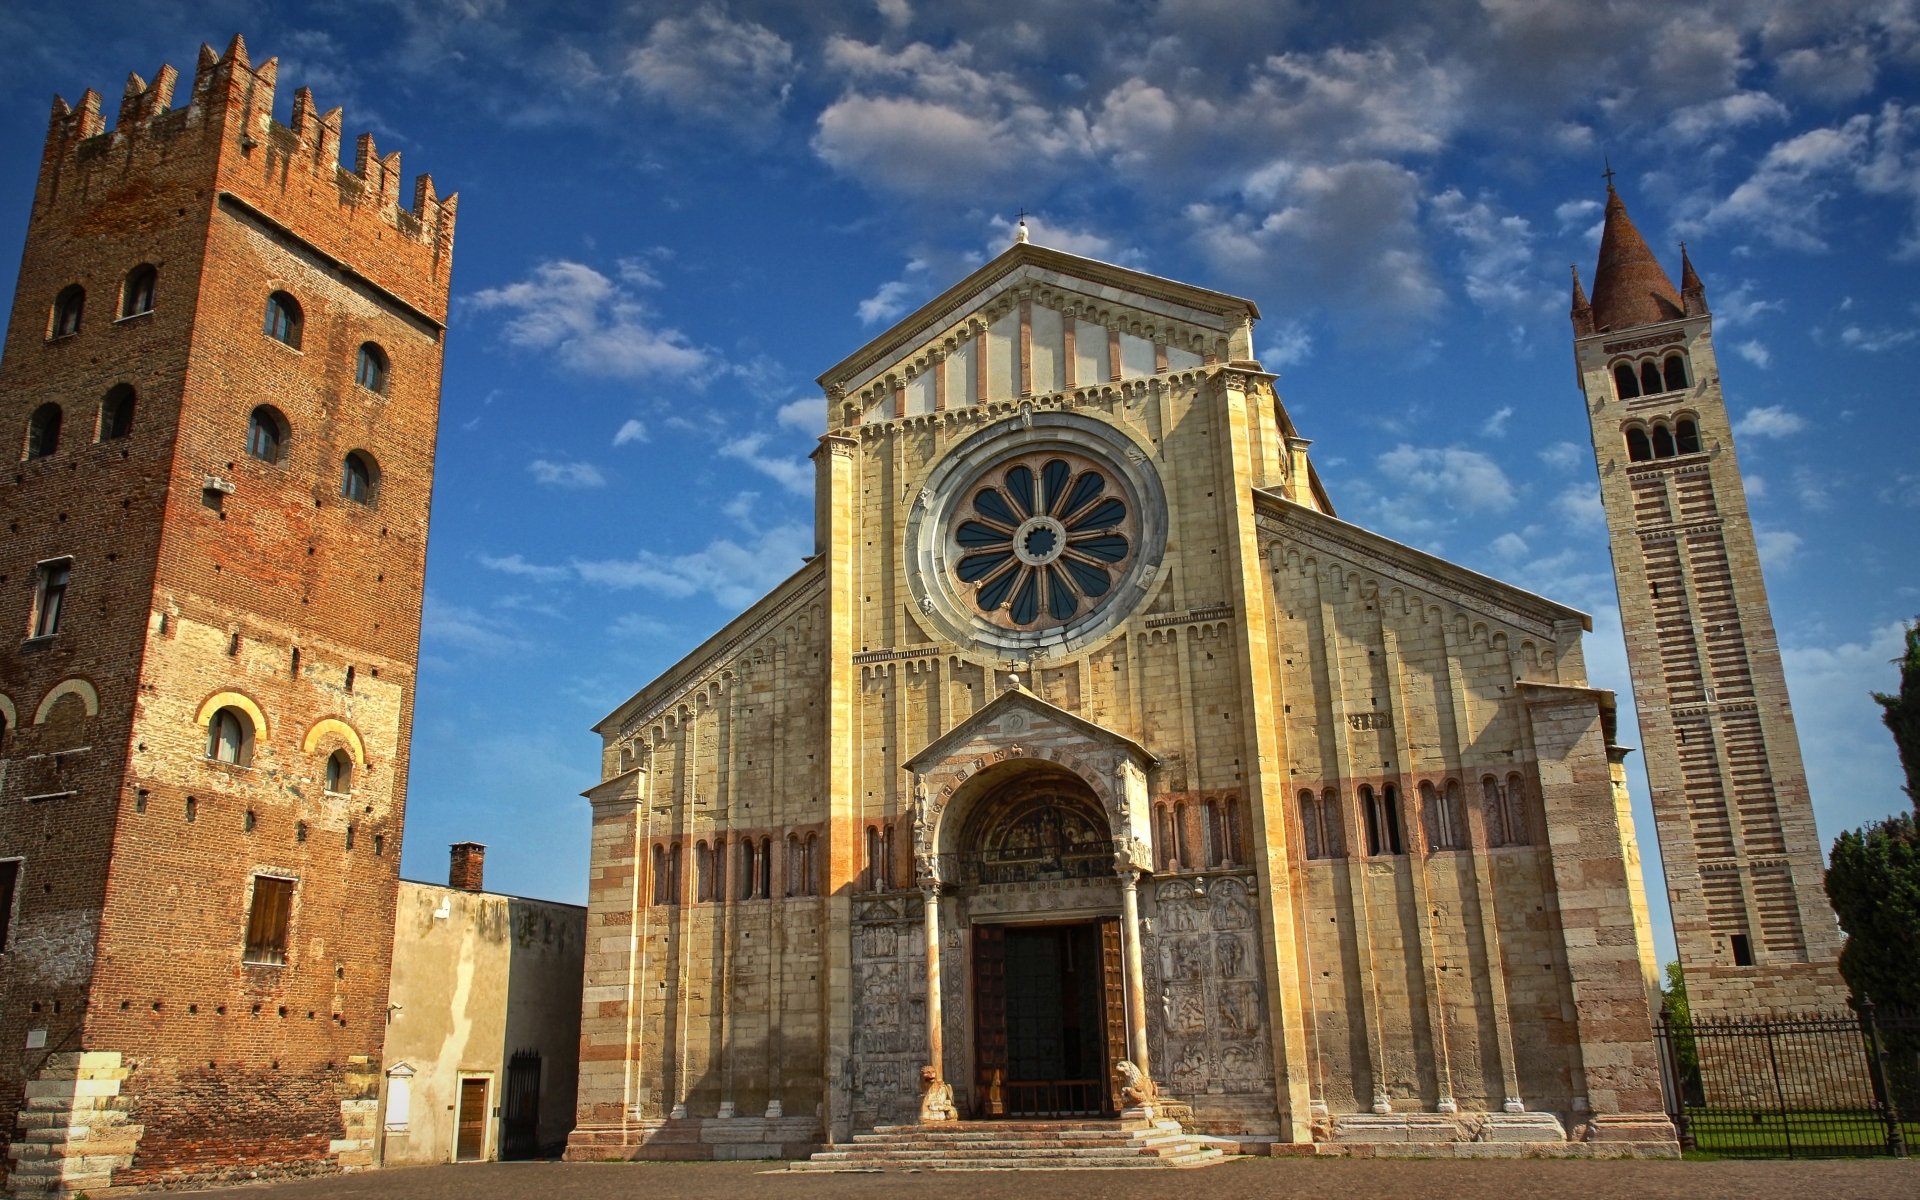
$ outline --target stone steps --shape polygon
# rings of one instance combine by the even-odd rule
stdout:
[[[814,1154],[810,1159],[790,1164],[789,1170],[804,1172],[953,1171],[988,1170],[1116,1170],[1202,1167],[1224,1161],[1225,1155],[1215,1146],[1183,1132],[1176,1122],[1133,1120],[1100,1122],[964,1122],[951,1125],[883,1126],[856,1136],[852,1143]]]

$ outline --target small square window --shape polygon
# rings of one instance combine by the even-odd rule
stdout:
[[[291,902],[294,886],[293,879],[256,874],[253,878],[253,891],[247,927],[244,960],[249,963],[283,966],[287,960]]]
[[[1733,961],[1736,966],[1753,966],[1754,962],[1750,939],[1747,934],[1731,934],[1729,940]]]

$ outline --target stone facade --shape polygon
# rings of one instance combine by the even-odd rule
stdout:
[[[1575,283],[1575,354],[1595,447],[1645,759],[1680,961],[1693,1011],[1701,1016],[1844,1009],[1847,993],[1838,971],[1840,934],[1824,893],[1823,858],[1717,363],[1704,287],[1683,255],[1683,288],[1675,290],[1611,189],[1592,303]]]
[[[1262,1145],[1516,1142],[1565,1153],[1674,1153],[1650,1031],[1653,959],[1608,695],[1585,685],[1580,614],[1339,521],[1268,375],[1253,359],[1249,301],[1020,243],[822,377],[832,423],[817,452],[816,555],[791,579],[603,720],[602,783],[595,787],[577,1158],[777,1154],[943,1111],[920,1100],[926,1063],[963,1118],[1157,1111],[1192,1127]],[[1145,1077],[1123,1093],[1114,1062]]]
[[[404,799],[454,206],[421,177],[410,210],[398,206],[399,162],[363,137],[353,170],[339,166],[341,117],[296,92],[289,129],[272,120],[276,61],[253,65],[238,38],[223,55],[203,47],[185,104],[174,107],[175,70],[131,79],[111,130],[96,92],[54,106],[0,372],[0,425],[22,438],[20,460],[0,484],[10,535],[0,575],[0,623],[23,639],[0,654],[0,858],[18,860],[19,908],[0,964],[0,1126],[14,1191],[115,1188],[371,1165]],[[346,496],[342,465],[356,452],[368,475],[363,494]],[[291,298],[279,337],[262,330],[272,293]],[[56,1179],[32,1163],[57,1159],[86,1164]],[[89,1131],[106,1114],[123,1114],[106,1140]]]

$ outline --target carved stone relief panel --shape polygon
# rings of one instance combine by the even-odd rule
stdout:
[[[911,1120],[918,1106],[917,1079],[926,1054],[925,937],[921,898],[909,895],[856,899],[853,916],[854,1046],[847,1076],[852,1086],[853,1119],[858,1127]]]
[[[1148,1024],[1156,1076],[1178,1099],[1202,1102],[1207,1094],[1258,1094],[1272,1089],[1266,1009],[1249,874],[1233,873],[1205,878],[1163,880],[1146,889],[1142,906],[1151,910],[1152,933],[1144,942],[1150,1004]]]

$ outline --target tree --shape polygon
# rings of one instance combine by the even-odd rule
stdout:
[[[1699,1092],[1699,1072],[1698,1049],[1693,1029],[1685,981],[1680,962],[1674,961],[1665,965],[1665,984],[1661,993],[1661,1013],[1668,1030],[1667,1035],[1672,1041],[1673,1065],[1689,1098]]]
[[[1905,654],[1900,660],[1901,684],[1898,694],[1873,693],[1874,699],[1883,707],[1883,720],[1895,739],[1897,750],[1907,781],[1905,790],[1916,809],[1920,813],[1920,619],[1905,630]]]

